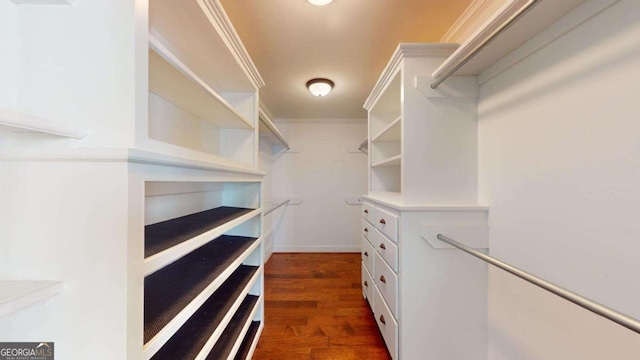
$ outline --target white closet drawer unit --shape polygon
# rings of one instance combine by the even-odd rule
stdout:
[[[396,318],[398,313],[397,301],[398,295],[398,277],[382,258],[380,254],[376,253],[374,263],[374,279],[377,287],[383,296],[389,308]]]
[[[373,245],[378,253],[380,254],[394,272],[397,272],[398,268],[398,247],[384,235],[376,229],[374,232],[373,241]]]
[[[374,219],[374,209],[373,205],[367,203],[363,203],[362,206],[362,216],[371,223],[373,223]]]
[[[382,334],[392,359],[398,359],[398,354],[397,350],[398,346],[398,324],[391,313],[384,301],[380,291],[376,288],[374,292],[374,315],[379,328]]]
[[[363,264],[365,265],[370,274],[373,274],[374,266],[374,257],[375,251],[373,247],[366,238],[362,237],[362,251],[361,256]]]
[[[363,262],[362,267],[362,278],[363,296],[369,301],[371,309],[374,309],[374,291],[375,285],[372,277]]]
[[[378,229],[390,239],[394,242],[398,242],[398,216],[384,210],[375,207],[374,222],[374,226]]]
[[[363,218],[361,228],[362,226],[362,235],[368,239],[371,243],[373,240],[373,234],[374,226],[371,225],[368,221]]]

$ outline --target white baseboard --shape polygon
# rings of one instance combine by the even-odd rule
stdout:
[[[361,245],[348,245],[346,246],[282,246],[274,247],[273,252],[276,253],[293,253],[298,252],[302,253],[309,252],[332,253],[357,253],[361,252]]]

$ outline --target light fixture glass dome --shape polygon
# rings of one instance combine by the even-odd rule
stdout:
[[[310,92],[315,96],[319,97],[323,97],[329,94],[335,84],[331,80],[323,78],[316,78],[308,81],[306,85]]]
[[[328,4],[332,2],[334,0],[308,0],[311,4],[319,6],[323,6]]]

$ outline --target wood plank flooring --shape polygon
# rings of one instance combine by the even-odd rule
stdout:
[[[366,300],[362,296],[361,284],[360,254],[310,253],[301,254],[273,254],[265,267],[265,327],[253,357],[254,360],[273,359],[273,360],[320,359],[342,360],[359,359],[375,360],[380,359],[386,360],[390,358]]]

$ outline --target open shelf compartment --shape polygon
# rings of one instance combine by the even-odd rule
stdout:
[[[201,358],[208,353],[216,343],[236,312],[240,307],[242,302],[260,277],[260,267],[241,265],[223,284],[151,359],[156,360],[169,360],[186,358],[190,359]]]
[[[389,124],[386,128],[382,129],[380,133],[372,139],[373,142],[386,141],[401,141],[401,126],[402,118],[403,117],[399,116]]]
[[[225,235],[207,244],[172,264],[151,275],[145,277],[144,286],[144,353],[146,358],[158,351],[197,310],[231,275],[260,245],[260,240],[253,238]]]
[[[229,103],[177,57],[173,54],[158,40],[150,35],[149,42],[150,47],[149,54],[149,91],[191,114],[220,128],[236,128],[253,129],[254,125],[235,109]]]
[[[249,329],[252,324],[252,320],[258,311],[260,300],[259,296],[248,295],[242,303],[240,307],[213,349],[206,358],[206,360],[234,359],[242,344],[243,340]]]
[[[235,360],[243,360],[248,359],[252,356],[256,346],[259,339],[259,333],[261,325],[261,321],[252,321],[241,345],[234,359]]]

